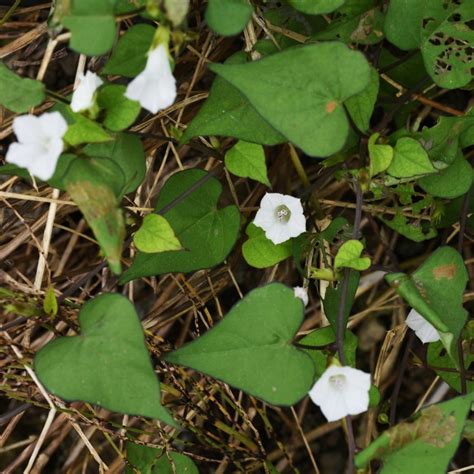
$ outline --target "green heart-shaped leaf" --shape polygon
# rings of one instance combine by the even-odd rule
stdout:
[[[181,453],[173,452],[166,453],[161,449],[157,449],[128,442],[127,445],[127,460],[133,467],[126,466],[125,474],[135,474],[138,472],[141,474],[200,474],[193,460]]]
[[[217,179],[210,178],[203,184],[198,186],[188,195],[164,214],[184,250],[156,253],[138,253],[130,268],[123,274],[120,280],[122,284],[136,278],[172,272],[188,272],[211,267],[220,263],[224,260],[234,245],[237,238],[240,226],[240,216],[238,208],[233,205],[221,209],[217,209],[217,203],[223,188]],[[177,173],[168,179],[161,191],[155,208],[158,213],[164,208],[196,184],[206,176],[206,172],[198,169],[191,169]]]
[[[182,249],[181,245],[170,225],[164,217],[157,214],[150,214],[144,217],[141,227],[134,236],[134,241],[135,245],[140,251],[148,253],[155,253]]]
[[[363,468],[373,459],[383,459],[383,467],[379,473],[384,474],[417,474],[421,472],[426,472],[432,474],[446,474],[449,463],[459,444],[466,418],[469,413],[474,394],[462,397],[458,397],[443,403],[432,405],[422,410],[421,415],[412,422],[402,422],[386,431],[367,448],[358,454],[355,459],[356,468]]]
[[[289,0],[290,5],[297,10],[310,15],[318,15],[322,14],[329,13],[340,7],[346,0]]]
[[[188,126],[181,139],[181,143],[186,143],[192,138],[198,136],[207,136],[211,135],[233,137],[250,142],[271,145],[282,143],[286,141],[285,137],[268,124],[258,113],[243,94],[235,87],[221,77],[217,77],[214,81],[208,97],[196,116]],[[238,52],[229,58],[225,64],[245,64],[247,60],[246,53]]]
[[[428,365],[436,368],[435,370],[438,376],[442,378],[447,384],[459,393],[462,392],[460,373],[451,357],[446,351],[440,340],[429,344],[428,346],[427,357]],[[463,352],[464,360],[464,367],[471,367],[471,365],[474,361],[474,354],[467,350]],[[474,382],[471,377],[466,377],[466,387],[468,393],[474,392]],[[472,337],[468,342],[469,345],[473,343]]]
[[[205,16],[206,21],[211,29],[220,35],[226,36],[230,36],[238,34],[244,29],[252,14],[253,9],[247,0],[209,0]]]
[[[473,180],[473,168],[464,157],[462,152],[458,152],[454,162],[447,167],[435,174],[432,174],[419,180],[418,183],[423,190],[434,196],[451,199],[464,195],[471,187]]]
[[[112,74],[121,75],[127,77],[135,77],[145,68],[147,57],[147,53],[151,46],[155,32],[155,28],[147,24],[139,24],[133,26],[127,30],[119,40],[109,60],[106,64],[102,72],[105,74]]]
[[[22,78],[9,69],[0,61],[0,104],[14,112],[21,113],[27,112],[30,108],[41,104],[45,98],[45,86],[41,81],[33,80],[29,78]]]
[[[379,74],[375,68],[371,67],[370,70],[370,81],[367,87],[357,94],[349,98],[345,103],[347,110],[355,124],[361,131],[366,132],[370,126],[370,121],[376,102],[379,90]]]
[[[314,381],[315,369],[310,357],[290,344],[303,320],[303,302],[295,296],[292,289],[278,283],[274,283],[254,290],[234,306],[224,319],[196,340],[165,356],[167,361],[192,368],[212,376],[245,391],[270,403],[280,405],[292,405],[302,398],[311,387]]]
[[[135,191],[142,182],[146,173],[145,155],[142,142],[138,136],[125,133],[118,133],[113,141],[102,143],[93,143],[89,144],[84,147],[84,152],[89,156],[101,158],[107,158],[119,167],[123,176],[125,181],[124,185],[121,189],[120,197],[125,194]]]
[[[146,347],[142,328],[133,305],[128,299],[118,294],[105,294],[91,300],[84,305],[79,314],[81,334],[73,337],[61,337],[49,343],[36,354],[34,362],[34,369],[40,380],[50,392],[66,400],[79,400],[96,404],[113,411],[159,419],[171,425],[177,425],[167,411],[160,403],[160,386],[149,357]]]
[[[393,158],[394,150],[390,145],[384,144],[376,144],[380,133],[376,133],[371,135],[368,141],[368,149],[370,160],[369,169],[369,173],[371,177],[372,177],[386,170],[390,165]]]
[[[409,178],[436,172],[436,171],[431,162],[427,153],[419,141],[409,137],[403,137],[398,139],[394,149],[394,154],[390,165],[387,170],[390,175],[399,178]]]
[[[434,1],[424,2],[417,0],[391,0],[389,6],[384,25],[387,38],[400,49],[409,49],[420,48],[427,72],[438,86],[451,89],[466,86],[472,79],[472,68],[474,64],[471,45],[474,41],[474,33],[469,25],[474,15],[474,4],[469,1],[454,1],[450,2]]]
[[[342,43],[334,42],[323,43],[291,48],[256,61],[241,65],[232,65],[212,64],[210,68],[237,88],[244,94],[259,113],[276,129],[310,156],[328,156],[340,150],[345,144],[349,131],[349,123],[343,107],[343,102],[368,86],[370,77],[370,69],[367,61],[361,53],[350,49]]]
[[[351,268],[355,270],[362,271],[368,269],[371,263],[369,258],[360,256],[364,248],[362,243],[357,240],[348,240],[340,247],[335,258],[334,265],[336,269],[343,268]]]
[[[264,151],[262,146],[260,145],[243,141],[239,141],[229,150],[227,152],[225,156],[225,166],[231,173],[237,176],[251,178],[269,187],[271,187],[268,177]]]
[[[411,277],[402,273],[394,273],[386,276],[386,280],[396,288],[398,292],[408,303],[412,307],[438,330],[444,346],[457,365],[455,346],[466,320],[467,312],[463,307],[463,294],[468,278],[467,271],[462,258],[458,252],[450,247],[440,247],[421,265]]]
[[[275,244],[265,236],[265,231],[251,222],[246,229],[246,233],[249,238],[242,246],[242,252],[245,259],[248,264],[256,268],[266,268],[274,265],[291,256],[293,251],[293,243],[291,239],[285,242],[279,244]]]
[[[61,23],[71,31],[71,37],[70,44],[71,48],[80,53],[91,56],[97,56],[105,53],[112,47],[116,33],[114,10],[115,0],[71,0],[70,11],[61,19]]]
[[[110,130],[115,131],[120,131],[130,126],[136,119],[141,109],[139,102],[125,98],[126,86],[110,84],[103,87],[100,90],[97,97],[97,102],[100,108],[105,109],[104,125]]]

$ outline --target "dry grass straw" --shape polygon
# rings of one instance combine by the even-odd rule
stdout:
[[[291,264],[286,262],[265,271],[252,270],[243,263],[239,244],[222,266],[188,275],[169,275],[145,278],[119,289],[107,268],[94,272],[102,260],[91,232],[67,194],[6,176],[0,184],[0,287],[9,291],[0,293],[1,352],[0,363],[0,393],[2,408],[0,435],[0,469],[5,473],[25,472],[38,473],[122,472],[125,462],[125,443],[132,438],[145,445],[182,450],[198,463],[202,472],[265,472],[263,461],[270,460],[280,472],[311,472],[326,464],[324,453],[344,453],[344,443],[339,423],[326,423],[315,407],[305,399],[292,409],[272,407],[208,377],[154,360],[163,385],[163,400],[185,428],[185,435],[148,419],[111,413],[84,403],[65,403],[47,394],[30,369],[34,353],[55,336],[76,334],[78,309],[88,299],[104,291],[121,291],[134,301],[141,316],[149,350],[154,357],[197,336],[217,322],[242,295],[257,286],[272,280],[301,285]],[[266,32],[283,33],[257,15],[251,28],[246,30],[246,45],[238,39],[217,39],[205,28],[199,15],[190,21],[199,37],[180,54],[176,70],[180,86],[179,98],[173,106],[155,116],[144,114],[132,131],[167,136],[169,127],[185,128],[208,93],[210,75],[206,71],[206,62],[223,60],[234,51],[251,45]],[[357,299],[350,326],[366,344],[360,355],[361,366],[373,373],[383,395],[389,392],[394,380],[394,366],[406,332],[399,330],[405,308],[379,278],[374,278]],[[0,56],[11,65],[22,64],[21,73],[48,79],[48,73],[57,67],[58,58],[72,56],[69,87],[60,86],[58,94],[71,90],[76,70],[86,67],[85,59],[66,49],[67,33],[50,40],[45,22],[50,4],[20,10],[2,27],[9,40],[0,47]],[[268,151],[269,174],[276,190],[300,196],[311,182],[311,203],[317,202],[327,216],[346,215],[351,221],[354,206],[352,193],[346,183],[337,180],[315,160],[306,160],[302,168],[295,159],[296,150],[283,146]],[[139,190],[124,203],[128,216],[138,219],[150,210],[164,181],[175,171],[196,166],[211,170],[217,163],[216,154],[204,139],[198,140],[199,152],[191,145],[177,148],[171,141],[145,138],[148,172]],[[228,175],[220,177],[228,186],[224,199],[240,206],[244,218],[248,218],[265,192],[264,186]],[[76,288],[62,303],[60,315],[52,322],[41,311],[44,291],[51,283],[59,297],[69,289]],[[311,284],[311,297],[301,335],[325,323],[315,284]],[[376,258],[374,264],[387,265],[386,239],[374,238],[370,220],[364,217],[361,230],[373,235],[368,240],[369,253]],[[371,412],[356,419],[356,431],[361,447],[377,434],[375,414]],[[10,112],[0,110],[0,130],[3,154],[12,138]],[[388,203],[364,204],[364,215],[393,212]],[[412,396],[423,400],[425,390],[429,392],[433,374]],[[129,264],[134,250],[124,249],[124,263]],[[392,249],[397,243],[397,234],[386,236]],[[406,262],[405,271],[414,269],[419,261]],[[320,261],[320,252],[314,252],[313,265]],[[118,26],[124,30],[130,23],[128,18]],[[284,34],[298,40],[297,34],[283,30]],[[222,139],[223,150],[232,141]]]

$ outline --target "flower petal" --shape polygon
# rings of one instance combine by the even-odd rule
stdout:
[[[304,306],[307,306],[309,301],[308,292],[309,291],[305,288],[301,287],[294,287],[294,293],[295,297],[300,298],[303,302]]]
[[[438,332],[433,325],[419,314],[416,310],[412,309],[409,314],[405,322],[407,326],[413,330],[418,338],[424,343],[435,342],[440,340],[440,336]]]
[[[141,106],[150,112],[155,113],[172,105],[176,98],[177,93],[176,86],[176,81],[171,71],[170,65],[166,49],[164,45],[160,45],[156,48],[149,52],[146,67],[134,80],[129,83],[125,96],[130,99],[140,102]]]
[[[349,367],[339,367],[335,365],[328,367],[310,391],[309,394],[314,403],[318,405],[326,418],[330,421],[334,421],[345,417],[350,414],[358,414],[367,410],[369,402],[370,379],[370,375],[360,370]],[[338,385],[335,380],[331,381],[332,377],[341,377]]]
[[[20,167],[29,169],[30,164],[38,153],[38,147],[33,144],[27,144],[15,142],[10,145],[7,152],[6,157],[6,162],[14,164]]]
[[[13,121],[13,130],[19,142],[27,144],[38,144],[42,142],[44,137],[41,125],[38,117],[31,115],[24,115],[16,117]]]
[[[82,75],[79,79],[79,84],[73,94],[71,102],[71,109],[75,112],[79,112],[88,109],[93,106],[94,102],[94,95],[98,87],[103,84],[103,82],[98,75],[90,71],[87,71],[86,76]]]
[[[272,225],[263,230],[265,230],[265,236],[270,240],[276,245],[288,241],[291,237],[288,231],[289,229],[287,225],[277,222]]]
[[[51,139],[62,139],[66,132],[68,127],[68,125],[66,121],[60,113],[56,111],[57,112],[45,113],[38,117],[44,137]]]

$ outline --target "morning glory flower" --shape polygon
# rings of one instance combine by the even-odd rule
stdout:
[[[416,310],[412,309],[408,315],[405,322],[407,326],[413,330],[418,338],[424,343],[435,342],[440,340],[440,336],[438,332],[434,326],[428,321],[419,314]]]
[[[294,293],[295,297],[300,298],[303,302],[305,307],[306,306],[307,306],[309,301],[307,288],[299,287],[294,287]]]
[[[49,113],[44,113],[40,116],[28,115],[23,115],[15,118],[13,122],[13,130],[19,141],[10,145],[6,155],[6,161],[28,170],[30,174],[44,181],[50,179],[54,174],[58,160],[63,149],[63,137],[67,130],[68,126],[66,121],[59,112],[53,112]]]
[[[167,49],[164,44],[160,44],[154,49],[149,51],[146,65],[144,70],[134,79],[128,85],[125,95],[128,98],[139,102],[143,108],[153,113],[155,113],[172,105],[177,95],[176,82],[171,70]]]
[[[328,421],[335,421],[343,418],[349,415],[356,415],[364,412],[368,409],[369,403],[369,392],[371,384],[370,375],[360,370],[345,366],[339,366],[333,365],[328,367],[310,391],[309,395],[313,402],[319,406],[323,414]]]
[[[98,75],[88,70],[85,75],[81,74],[79,78],[79,84],[73,94],[71,102],[71,109],[75,112],[79,112],[91,108],[94,104],[94,98],[97,88],[101,86],[103,82]]]
[[[278,193],[266,193],[260,204],[260,208],[257,213],[254,220],[254,224],[264,230],[266,237],[275,244],[279,244],[299,235],[306,231],[306,224],[302,206],[300,200],[291,196],[285,195]]]

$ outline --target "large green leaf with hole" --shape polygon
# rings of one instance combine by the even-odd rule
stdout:
[[[45,87],[42,82],[28,78],[22,78],[9,69],[0,61],[0,104],[12,111],[18,113],[23,113],[28,111],[29,109],[42,103],[45,98]]]
[[[130,465],[126,465],[125,474],[136,474],[137,471],[141,474],[200,474],[193,460],[185,455],[177,452],[169,451],[167,453],[160,449],[139,445],[129,442],[127,445],[127,460]]]
[[[465,86],[472,80],[472,69],[474,65],[474,55],[472,51],[472,45],[474,41],[474,32],[469,24],[474,18],[474,2],[467,0],[461,1],[447,0],[391,0],[385,21],[385,31],[388,39],[399,48],[404,49],[420,48],[422,53],[425,66],[428,73],[436,84],[441,87],[453,89]]]
[[[131,266],[122,276],[120,282],[124,283],[137,278],[171,272],[189,272],[214,266],[222,262],[231,250],[238,236],[240,225],[240,216],[238,208],[234,205],[218,208],[217,203],[223,188],[217,179],[209,178],[204,184],[199,185],[200,180],[205,179],[206,172],[198,169],[192,169],[177,173],[167,180],[160,193],[156,206],[156,212],[164,215],[182,246],[184,250],[156,253],[138,253]],[[163,212],[162,210],[173,202],[172,208]],[[183,193],[189,193],[182,199]]]
[[[79,400],[99,405],[113,411],[159,419],[169,424],[176,426],[175,422],[160,402],[160,385],[153,368],[145,343],[143,331],[134,307],[128,299],[118,294],[104,294],[87,302],[82,308],[79,314],[80,334],[76,336],[57,338],[42,348],[35,356],[34,369],[40,380],[50,392],[68,401]]]
[[[165,356],[166,361],[192,368],[221,380],[254,396],[276,405],[292,405],[306,395],[314,382],[315,368],[310,357],[292,345],[292,341],[303,320],[304,307],[302,301],[294,295],[294,290],[278,283],[274,283],[264,287],[253,290],[234,306],[223,320],[196,340]]]
[[[335,40],[341,41],[345,43],[374,44],[382,41],[384,37],[383,30],[383,20],[384,16],[379,5],[373,0],[346,0],[343,6],[339,8],[336,15],[333,15],[332,21],[317,29],[316,33],[312,35],[312,39],[320,41]]]
[[[287,140],[263,119],[240,91],[221,77],[216,77],[207,99],[197,114],[188,126],[181,139],[181,143],[187,143],[192,137],[210,135],[234,137],[249,142],[271,145],[282,143]],[[243,64],[247,62],[246,53],[240,52],[230,57],[225,64]]]
[[[466,0],[460,4],[456,1],[448,2],[444,1],[439,3],[448,4],[448,8],[439,9],[439,15],[435,15],[435,22],[430,19],[434,16],[432,8],[427,12],[424,20],[428,18],[427,26],[423,28],[421,50],[427,71],[435,82],[441,87],[452,89],[466,86],[472,79],[472,69],[474,65],[474,53],[472,47],[474,43],[474,32],[472,28],[472,22],[474,18],[474,2]],[[431,26],[436,22],[436,27]]]
[[[230,36],[240,33],[246,26],[252,14],[253,9],[248,0],[209,0],[205,16],[206,21],[211,29],[219,35]]]
[[[340,150],[345,144],[349,131],[349,123],[342,103],[367,87],[370,79],[370,69],[367,61],[361,53],[349,49],[346,45],[336,42],[323,43],[291,48],[250,63],[238,65],[212,64],[211,69],[240,90],[244,94],[259,113],[276,129],[306,153],[312,156],[328,156]]]
[[[60,20],[63,25],[71,31],[71,37],[70,44],[71,48],[80,53],[91,56],[97,56],[105,53],[111,49],[115,38],[116,32],[114,12],[114,7],[117,0],[71,0],[70,5],[67,5],[65,14]]]
[[[421,266],[410,276],[400,273],[394,273],[386,275],[386,280],[397,290],[398,294],[404,298],[407,303],[435,327],[440,334],[441,340],[445,348],[457,364],[456,351],[456,344],[466,320],[467,312],[463,307],[463,293],[469,277],[461,255],[453,248],[445,246],[435,250]]]
[[[461,436],[473,399],[473,394],[462,397],[458,397],[443,403],[432,405],[422,410],[421,414],[412,421],[404,422],[398,424],[384,432],[368,447],[356,456],[355,463],[357,468],[363,468],[373,459],[379,459],[384,462],[380,474],[418,474],[422,472],[433,474],[445,474],[451,459],[455,453],[460,442]]]
[[[145,68],[147,57],[147,53],[149,50],[156,30],[151,25],[145,24],[140,24],[130,27],[121,37],[113,51],[112,56],[106,64],[102,71],[105,74],[116,74],[128,77],[134,77],[140,73]]]

